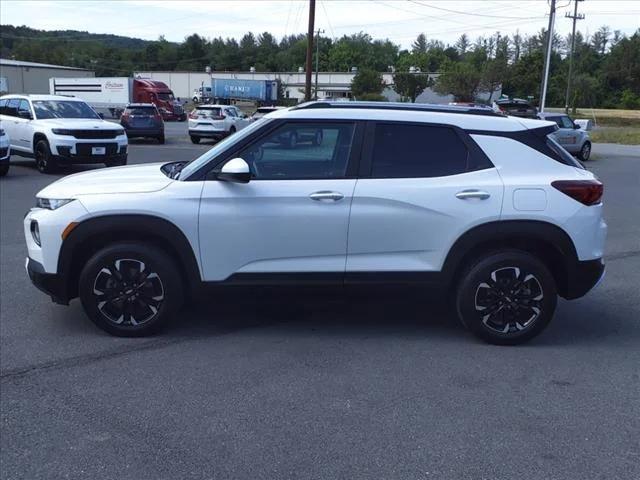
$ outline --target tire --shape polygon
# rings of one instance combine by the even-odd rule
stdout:
[[[578,157],[581,161],[585,162],[589,160],[591,152],[591,143],[587,141],[583,145],[579,153],[578,152]]]
[[[229,130],[228,136],[230,136],[234,134],[235,132],[236,134],[236,130],[235,126],[231,126]]]
[[[5,176],[8,172],[10,167],[10,163],[9,162],[5,162],[5,163],[0,164],[0,177]]]
[[[537,258],[529,253],[517,250],[507,250],[487,254],[471,265],[461,276],[457,287],[455,303],[458,316],[462,323],[475,335],[486,342],[498,345],[515,345],[529,341],[543,331],[552,319],[557,304],[557,293],[555,281],[547,266]],[[488,309],[494,310],[491,315],[485,314]]]
[[[191,141],[193,144],[197,144],[200,143],[200,137],[192,136],[190,136]]]
[[[164,134],[157,137],[157,139],[159,144],[164,144],[165,142],[165,138]]]
[[[39,139],[36,143],[34,151],[34,155],[37,169],[40,173],[49,174],[54,173],[57,169],[57,165],[52,155],[48,142],[44,139]]]
[[[164,327],[171,318],[175,316],[182,304],[183,298],[182,278],[174,262],[164,251],[152,245],[132,242],[114,244],[101,249],[87,262],[80,275],[79,282],[79,295],[85,312],[98,327],[112,335],[126,337],[139,337],[154,334]],[[101,300],[106,296],[111,298],[107,301]]]
[[[126,156],[125,158],[121,159],[111,160],[107,162],[104,164],[108,167],[114,167],[123,166],[127,165],[128,159]]]

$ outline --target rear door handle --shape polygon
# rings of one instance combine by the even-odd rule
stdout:
[[[309,196],[312,200],[319,201],[338,201],[344,198],[344,195],[339,192],[329,191],[319,191],[310,194]]]
[[[464,200],[469,199],[478,199],[483,200],[487,199],[491,196],[487,191],[475,190],[464,190],[456,194],[456,198]]]

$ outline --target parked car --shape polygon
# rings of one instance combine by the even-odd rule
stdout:
[[[4,129],[0,123],[0,176],[4,176],[8,173],[10,165],[10,153],[11,155],[10,141],[9,137]]]
[[[259,119],[272,112],[286,108],[287,107],[279,106],[265,106],[261,107],[258,107],[255,112],[251,115],[250,119],[251,121],[255,121]]]
[[[87,103],[77,98],[51,95],[7,95],[0,98],[0,119],[11,140],[11,150],[13,154],[35,158],[37,169],[43,173],[52,173],[61,165],[84,163],[103,163],[108,166],[125,165],[127,161],[127,137],[122,127],[103,120]]]
[[[119,336],[140,336],[155,332],[176,315],[184,299],[204,285],[286,283],[417,283],[451,297],[458,317],[478,337],[496,344],[517,344],[537,336],[552,319],[558,295],[567,299],[580,298],[596,285],[604,274],[603,252],[607,227],[603,219],[602,184],[552,138],[558,125],[548,121],[517,119],[482,109],[368,102],[313,102],[272,114],[221,142],[196,160],[88,172],[63,178],[37,193],[36,206],[23,219],[28,255],[26,267],[33,283],[51,296],[55,302],[65,304],[78,295],[87,314],[100,328]],[[321,144],[282,145],[277,139],[311,129],[323,131]]]
[[[529,101],[522,99],[515,98],[513,99],[499,99],[494,102],[498,110],[508,115],[525,118],[529,118],[536,119],[538,111],[536,107],[532,105]]]
[[[203,138],[209,138],[218,140],[234,133],[244,128],[249,124],[249,120],[246,115],[238,108],[232,105],[199,105],[189,115],[188,131],[192,142],[197,144]]]
[[[555,122],[558,126],[558,130],[552,133],[557,142],[570,153],[577,156],[581,161],[588,161],[591,153],[591,140],[588,132],[584,130],[567,115],[558,113],[546,112],[542,112],[538,114],[538,118],[549,121]]]
[[[128,138],[144,137],[157,139],[160,144],[165,144],[164,122],[161,115],[155,105],[147,103],[135,103],[127,105],[120,119],[120,123],[124,128]]]

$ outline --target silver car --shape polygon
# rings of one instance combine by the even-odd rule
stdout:
[[[567,115],[565,114],[549,112],[538,113],[538,118],[557,123],[559,129],[552,134],[558,143],[566,149],[570,153],[577,156],[581,161],[588,161],[591,153],[591,140],[588,132],[584,130]]]

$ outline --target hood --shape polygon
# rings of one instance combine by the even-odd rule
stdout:
[[[161,170],[162,163],[106,168],[67,176],[46,187],[38,193],[36,197],[61,199],[74,198],[81,195],[98,194],[143,193],[158,191],[164,188],[174,181],[166,176]]]
[[[52,128],[77,129],[113,130],[117,130],[121,129],[121,125],[114,123],[99,119],[71,119],[67,118],[63,119],[59,118],[53,118],[51,119],[44,119],[36,120],[38,124],[42,124]]]

